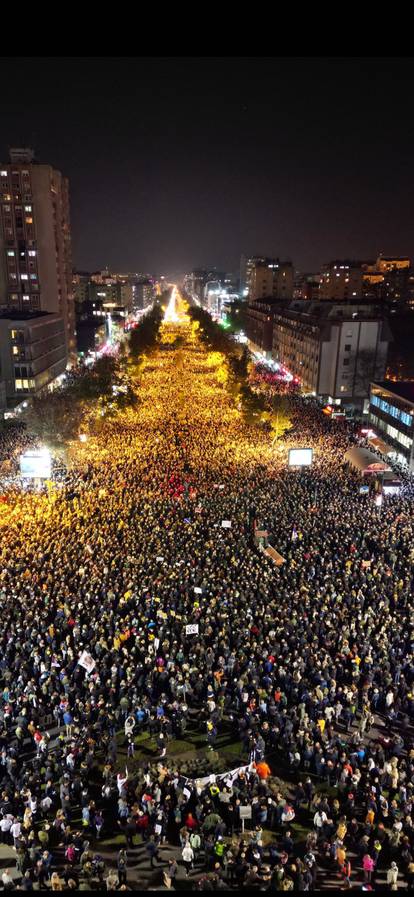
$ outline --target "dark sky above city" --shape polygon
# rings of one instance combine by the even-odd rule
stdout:
[[[413,174],[414,121],[411,108],[414,89],[414,63],[411,59],[373,58],[89,58],[23,58],[2,58],[1,153],[6,162],[9,146],[34,145],[38,161],[50,161],[70,178],[74,265],[90,271],[108,265],[114,270],[178,273],[206,264],[238,272],[240,253],[263,253],[292,259],[297,269],[314,272],[325,261],[336,257],[371,258],[380,253],[414,253]]]

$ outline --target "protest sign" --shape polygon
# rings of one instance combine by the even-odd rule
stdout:
[[[95,666],[95,662],[91,655],[87,651],[83,651],[78,661],[78,665],[82,666],[88,673],[91,673]]]

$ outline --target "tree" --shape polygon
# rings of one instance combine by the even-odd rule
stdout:
[[[134,360],[138,360],[142,354],[151,350],[155,346],[157,339],[162,319],[162,309],[157,303],[148,314],[144,316],[138,326],[130,332],[129,345],[131,355]]]
[[[350,363],[348,368],[353,378],[353,383],[352,394],[362,397],[368,397],[370,389],[370,382],[378,377],[382,377],[384,373],[382,364],[378,364],[377,355],[375,350],[367,349],[362,349],[356,354],[351,355],[349,359]]]
[[[38,437],[44,444],[53,449],[63,448],[66,442],[77,438],[81,431],[85,408],[85,404],[77,400],[66,390],[58,391],[47,397],[35,396],[27,410],[25,418],[28,430]]]

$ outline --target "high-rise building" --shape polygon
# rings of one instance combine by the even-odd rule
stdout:
[[[348,260],[340,260],[336,259],[323,266],[320,281],[320,287],[319,298],[323,300],[334,300],[338,301],[347,300],[354,301],[360,299],[363,294],[362,286],[363,280],[362,266],[360,262]]]
[[[67,356],[74,358],[76,349],[75,330],[75,315],[72,282],[71,240],[68,179],[49,164],[34,161],[34,152],[29,149],[10,149],[10,163],[0,164],[0,311],[9,313],[46,312],[59,315],[63,319]]]

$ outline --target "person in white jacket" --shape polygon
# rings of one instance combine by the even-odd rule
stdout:
[[[392,862],[390,867],[387,871],[387,883],[391,890],[395,891],[398,890],[398,878],[399,870],[397,864],[394,862]]]
[[[186,870],[186,876],[187,878],[192,867],[194,858],[194,852],[188,840],[183,848],[182,853],[182,857]]]

